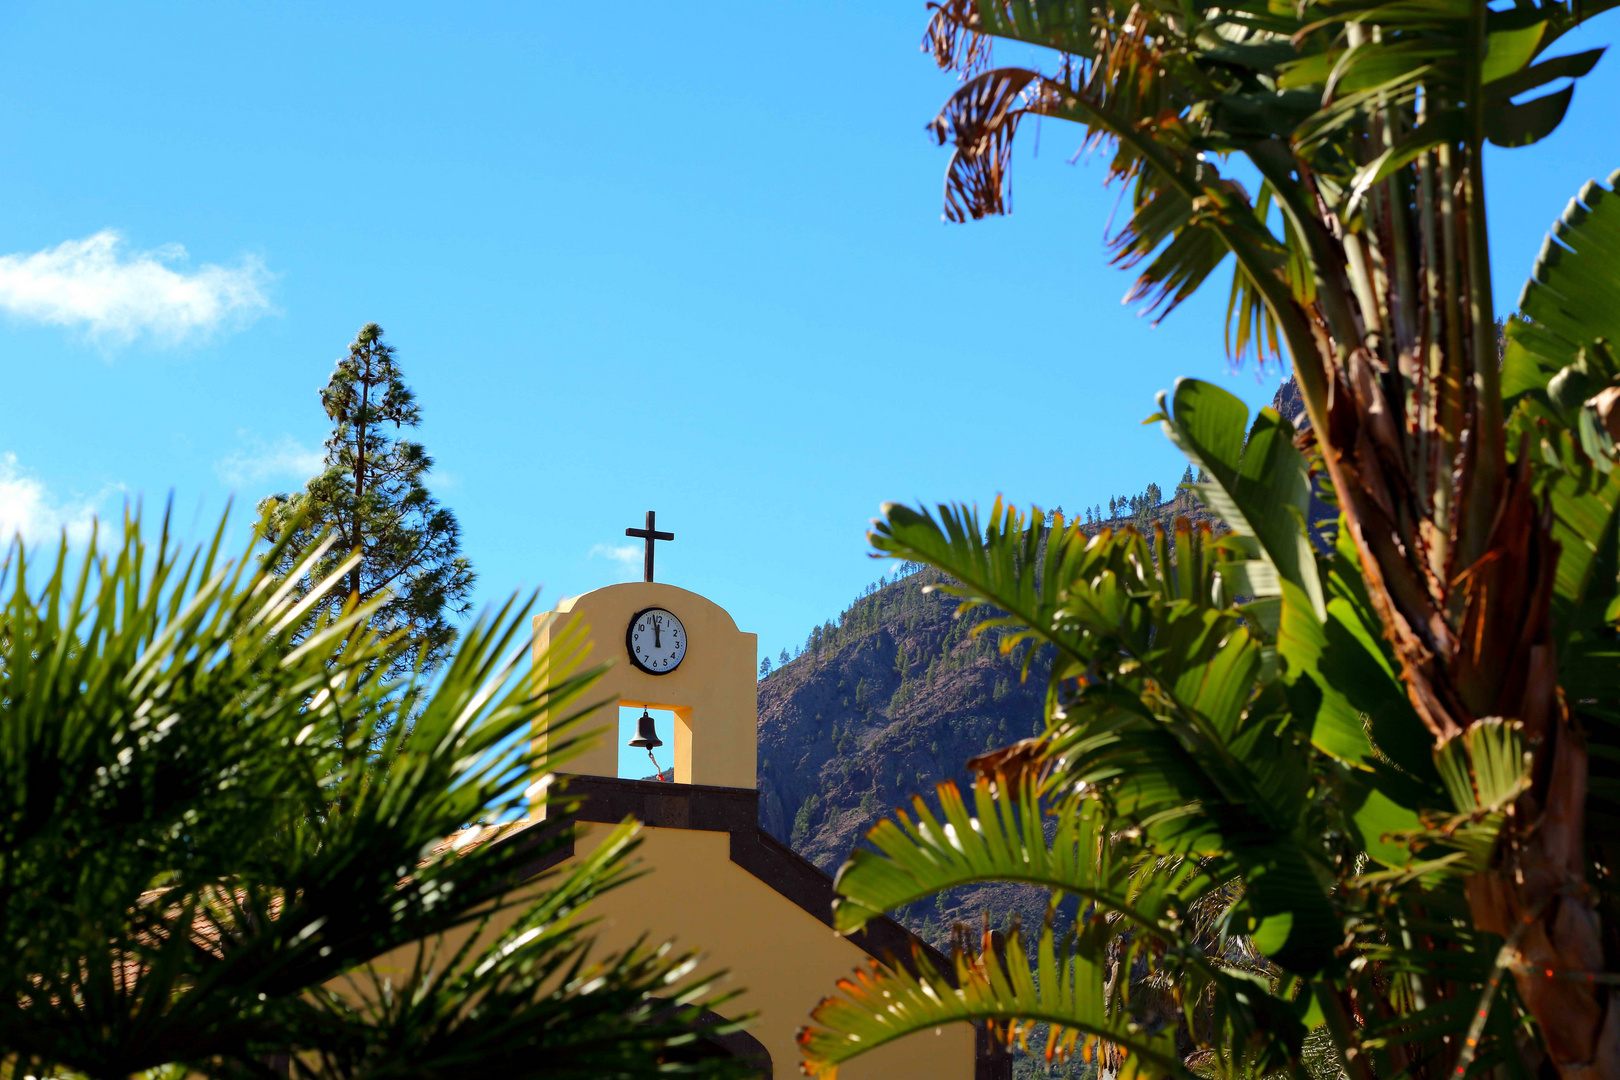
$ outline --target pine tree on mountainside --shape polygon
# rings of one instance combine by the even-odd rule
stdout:
[[[347,607],[388,595],[371,621],[377,629],[405,634],[426,672],[445,659],[457,633],[447,615],[465,615],[476,574],[460,551],[458,522],[450,510],[440,506],[423,482],[434,463],[420,443],[397,437],[397,432],[420,424],[419,407],[379,326],[373,323],[362,328],[321,393],[322,405],[334,426],[325,443],[325,469],[298,493],[273,495],[259,503],[262,530],[273,541],[290,529],[295,535],[275,571],[288,572],[325,536],[336,541],[316,569],[317,580],[357,553],[361,561],[348,575],[347,586],[320,600],[312,614],[334,617]],[[391,674],[404,675],[410,661],[402,657]]]

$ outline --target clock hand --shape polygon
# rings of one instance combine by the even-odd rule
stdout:
[[[661,648],[661,619],[655,615],[652,620],[654,632],[654,648]]]

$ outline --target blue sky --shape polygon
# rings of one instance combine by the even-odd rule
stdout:
[[[1012,217],[959,227],[939,221],[945,155],[922,131],[954,84],[917,51],[927,12],[919,1],[568,5],[10,3],[0,8],[0,364],[0,527],[39,537],[140,497],[152,508],[173,493],[181,529],[201,537],[234,493],[239,510],[307,478],[326,429],[316,393],[362,322],[382,323],[419,395],[438,495],[459,514],[483,603],[542,585],[546,601],[640,574],[622,531],[653,507],[678,541],[660,547],[659,576],[722,602],[774,657],[885,569],[865,558],[863,528],[883,500],[1010,499],[1076,508],[1177,480],[1184,464],[1145,417],[1158,390],[1183,373],[1220,381],[1256,405],[1271,399],[1277,375],[1228,371],[1221,340],[1222,289],[1212,288],[1155,328],[1119,303],[1129,281],[1106,267],[1101,236],[1117,192],[1102,188],[1102,160],[1069,165],[1077,132],[1051,123],[1017,151]],[[1510,309],[1548,224],[1584,181],[1620,166],[1612,115],[1620,81],[1609,59],[1579,88],[1566,126],[1536,148],[1492,155],[1489,190],[1499,302]],[[1608,16],[1580,41],[1607,42],[1620,22]]]

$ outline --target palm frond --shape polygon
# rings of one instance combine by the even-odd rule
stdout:
[[[368,631],[366,606],[309,622],[300,595],[252,549],[233,561],[222,557],[223,522],[209,546],[187,553],[162,529],[150,545],[136,516],[106,551],[96,539],[77,560],[64,544],[38,577],[28,550],[14,545],[0,581],[0,894],[0,979],[7,1002],[0,1038],[22,1071],[128,1075],[179,1061],[214,1075],[261,1071],[264,1054],[307,1050],[300,1003],[324,985],[392,950],[474,928],[515,908],[549,926],[578,925],[577,913],[560,911],[618,880],[605,869],[554,895],[516,890],[534,860],[568,839],[559,831],[526,844],[487,842],[528,806],[569,803],[532,775],[538,759],[525,738],[542,712],[554,733],[543,764],[553,769],[574,752],[596,671],[579,666],[579,641],[554,641],[544,686],[527,678],[529,604],[514,599],[473,623],[457,655],[430,687],[392,681],[383,675],[407,644]],[[621,990],[667,988],[673,962],[642,952],[621,963]],[[577,1015],[622,1013],[620,997],[593,997],[589,979],[574,992]],[[647,1047],[653,1035],[607,1024],[625,1032],[624,1053]],[[541,933],[531,957],[576,947]],[[290,573],[304,578],[323,552],[318,548]],[[436,986],[459,985],[441,969]]]
[[[841,996],[825,998],[811,1013],[812,1022],[797,1035],[807,1073],[834,1079],[840,1064],[875,1047],[952,1022],[986,1019],[998,1022],[1016,1039],[1037,1022],[1051,1025],[1047,1053],[1048,1059],[1095,1053],[1098,1041],[1108,1043],[1126,1052],[1121,1076],[1192,1078],[1175,1053],[1173,1025],[1154,1032],[1142,1026],[1104,990],[1104,963],[1083,949],[1060,947],[1047,925],[1038,940],[1033,964],[1016,929],[1008,935],[1004,955],[990,946],[989,935],[977,957],[959,945],[953,952],[954,973],[938,972],[920,952],[913,958],[914,972],[904,965],[885,966],[874,962],[837,983]]]
[[[841,933],[859,929],[872,917],[951,888],[984,881],[1017,881],[1075,897],[1121,915],[1128,926],[1167,945],[1175,942],[1179,917],[1204,893],[1217,886],[1190,861],[1177,861],[1149,882],[1135,874],[1129,846],[1110,839],[1107,830],[1108,816],[1096,798],[1065,797],[1051,812],[1055,826],[1049,838],[1042,824],[1048,810],[1037,785],[982,778],[975,784],[973,814],[952,781],[938,785],[939,815],[919,797],[913,799],[914,818],[902,811],[874,826],[865,837],[877,851],[855,850],[835,881],[834,925]]]

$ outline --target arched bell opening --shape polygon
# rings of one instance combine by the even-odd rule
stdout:
[[[622,779],[658,779],[686,784],[691,783],[692,736],[692,709],[653,701],[620,698],[619,702],[618,777]]]
[[[601,588],[560,602],[556,610],[537,617],[534,674],[538,686],[573,667],[588,648],[592,662],[607,661],[591,695],[635,709],[631,724],[643,709],[673,711],[673,721],[659,725],[658,771],[672,770],[676,784],[753,788],[757,780],[757,636],[740,631],[727,611],[701,595],[660,582],[630,582]],[[674,667],[651,670],[635,652],[633,629],[638,618],[657,608],[683,625],[683,656]],[[636,750],[637,772],[621,774],[619,764],[633,730],[625,735],[579,748],[559,770],[573,774],[638,780],[652,773],[643,750]],[[547,747],[549,714],[536,717],[534,751],[543,756]]]
[[[670,710],[644,706],[633,707],[621,704],[618,710],[618,764],[617,779],[673,781],[673,748],[674,716]]]

